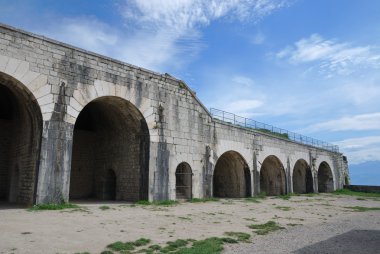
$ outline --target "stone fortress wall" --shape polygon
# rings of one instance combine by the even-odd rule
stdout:
[[[200,198],[216,196],[221,197],[245,197],[265,192],[269,195],[279,195],[293,192],[327,192],[343,187],[348,170],[346,158],[340,153],[303,144],[215,119],[183,81],[174,78],[167,74],[160,74],[65,44],[4,25],[0,26],[0,199],[24,204],[66,202],[72,199],[88,199],[136,201],[143,199],[155,200]]]

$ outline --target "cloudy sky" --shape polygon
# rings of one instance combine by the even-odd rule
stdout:
[[[380,184],[380,2],[376,0],[320,0],[316,1],[302,0],[120,0],[110,1],[94,0],[90,1],[70,0],[61,1],[33,0],[0,0],[0,22],[40,34],[133,64],[163,73],[168,73],[184,81],[191,87],[206,106],[225,110],[339,145],[341,151],[347,155],[352,173],[352,181],[356,184]]]

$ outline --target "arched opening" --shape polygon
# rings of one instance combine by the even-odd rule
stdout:
[[[91,199],[135,201],[148,198],[149,149],[149,133],[147,125],[144,118],[137,108],[127,101],[121,98],[108,96],[96,99],[84,107],[78,117],[74,128],[73,147],[70,182],[70,199]]]
[[[0,200],[6,202],[24,204],[33,204],[35,200],[36,181],[38,173],[38,160],[40,152],[40,147],[42,128],[42,115],[40,109],[36,100],[26,87],[19,82],[7,75],[0,73]]]
[[[334,182],[332,172],[330,167],[327,162],[322,162],[319,167],[318,170],[318,191],[322,193],[325,192],[330,192],[334,191]]]
[[[293,192],[298,194],[311,193],[313,192],[313,179],[311,169],[305,160],[301,159],[296,162],[296,163],[293,170]]]
[[[229,151],[220,156],[215,166],[213,178],[213,193],[214,197],[227,198],[239,198],[246,197],[251,195],[251,180],[249,168],[247,164],[243,158],[239,153],[233,151]]]
[[[285,171],[283,166],[280,160],[275,156],[271,155],[266,158],[263,162],[261,166],[260,175],[260,190],[263,194],[264,191],[268,196],[273,196],[282,195],[286,194],[286,184]]]
[[[190,200],[192,197],[192,171],[190,166],[188,163],[182,162],[177,166],[175,176],[176,174],[176,199],[179,200]]]

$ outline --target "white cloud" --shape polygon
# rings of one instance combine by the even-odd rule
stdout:
[[[340,146],[340,148],[348,158],[350,164],[357,164],[362,163],[367,161],[371,161],[380,160],[380,136],[367,136],[369,137],[353,138],[340,141],[334,143]]]
[[[346,75],[354,73],[356,70],[364,68],[380,68],[380,49],[373,46],[353,46],[349,43],[341,43],[334,40],[325,39],[321,36],[317,34],[313,34],[308,38],[304,38],[295,43],[293,46],[288,46],[276,54],[277,57],[281,59],[287,59],[294,64],[305,63],[312,63],[316,62],[320,72],[324,74],[328,77],[331,77],[335,75]]]
[[[119,7],[120,14],[124,19],[124,25],[117,28],[101,21],[94,17],[87,16],[63,19],[60,23],[52,21],[49,27],[37,32],[91,51],[107,55],[129,63],[157,71],[164,72],[169,68],[174,70],[193,60],[205,46],[202,40],[202,29],[215,20],[224,19],[228,22],[236,21],[243,22],[257,22],[277,9],[287,6],[289,0],[212,0],[208,1],[198,0],[129,0],[122,1]]]
[[[352,131],[375,130],[380,130],[380,111],[375,113],[363,114],[352,116],[343,117],[338,119],[315,124],[306,128],[304,131],[306,132],[329,131]]]

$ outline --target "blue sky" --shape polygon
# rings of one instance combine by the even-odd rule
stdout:
[[[380,184],[380,2],[376,0],[320,0],[316,1],[302,0],[150,0],[84,1],[0,0],[0,22],[40,34],[158,72],[170,74],[185,81],[208,108],[214,107],[337,144],[347,156],[352,169],[352,177],[355,184]]]

